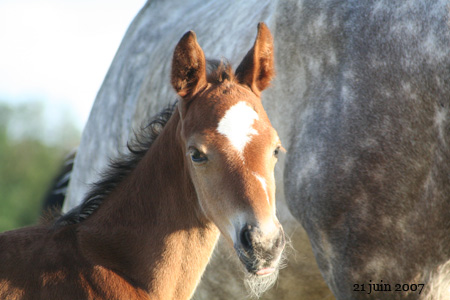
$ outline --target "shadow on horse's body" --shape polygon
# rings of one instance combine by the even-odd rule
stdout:
[[[193,32],[186,33],[175,48],[172,61],[171,84],[181,98],[175,107],[165,111],[146,128],[146,136],[138,138],[136,145],[130,146],[131,155],[114,163],[81,204],[52,223],[10,231],[0,235],[0,299],[190,299],[208,262],[220,232],[226,238],[245,268],[250,289],[257,294],[275,282],[285,241],[283,230],[275,214],[275,192],[274,169],[281,146],[280,141],[266,114],[259,97],[274,76],[273,41],[268,28],[261,22],[255,43],[234,74],[228,65],[220,63],[208,74],[206,68],[207,62]]]
[[[83,184],[95,181],[96,173],[127,140],[132,128],[140,125],[147,112],[160,110],[162,106],[156,99],[170,99],[170,86],[160,79],[170,73],[168,49],[173,47],[174,37],[191,27],[202,37],[214,37],[203,43],[207,56],[243,57],[246,39],[234,40],[236,34],[250,37],[249,25],[265,20],[275,32],[277,79],[262,101],[288,152],[276,171],[278,181],[277,198],[286,200],[277,202],[278,215],[297,252],[296,257],[291,257],[276,286],[265,295],[263,299],[322,299],[330,295],[322,279],[321,274],[338,299],[372,299],[424,298],[437,297],[449,287],[450,233],[450,136],[450,50],[448,1],[350,1],[310,0],[215,2],[170,0],[166,1],[149,1],[136,18],[126,35],[98,95],[82,139],[66,204],[68,209],[78,203],[87,189]],[[197,299],[240,299],[245,292],[233,266],[223,259],[229,256],[225,247],[218,247],[197,291]],[[364,284],[381,282],[394,285],[405,283],[410,292],[374,292],[369,294],[354,289]],[[422,282],[426,286],[421,294],[410,290]],[[110,107],[109,116],[102,115],[103,107]],[[313,261],[316,257],[321,273]],[[312,245],[313,253],[309,247],[308,235]],[[297,221],[306,229],[307,235]]]

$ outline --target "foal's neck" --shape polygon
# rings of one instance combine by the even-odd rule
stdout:
[[[202,217],[194,189],[185,166],[185,158],[182,150],[178,131],[179,115],[176,110],[165,128],[135,169],[105,200],[93,215],[79,225],[79,238],[82,251],[92,263],[111,270],[123,277],[137,287],[148,291],[152,299],[189,299],[193,292],[207,264],[219,234],[218,229],[213,224]]]

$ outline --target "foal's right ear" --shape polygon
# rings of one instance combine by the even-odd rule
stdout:
[[[203,51],[197,42],[196,36],[193,31],[188,31],[181,39],[178,43],[175,49],[172,62],[171,79],[171,83],[178,95],[188,102],[194,95],[200,91],[207,85],[206,66],[206,60]]]

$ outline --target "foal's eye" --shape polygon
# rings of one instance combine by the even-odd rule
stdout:
[[[277,159],[281,150],[281,147],[280,146],[276,146],[278,147],[274,150],[273,154]]]
[[[191,158],[194,163],[202,163],[207,161],[208,160],[205,154],[201,153],[198,149],[192,148],[191,147],[190,152]]]

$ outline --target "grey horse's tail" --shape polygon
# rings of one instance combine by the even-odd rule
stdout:
[[[67,155],[60,170],[57,175],[54,179],[45,196],[43,200],[42,209],[42,213],[45,214],[49,211],[61,211],[64,201],[72,172],[74,161],[76,155],[77,149],[74,149]]]

